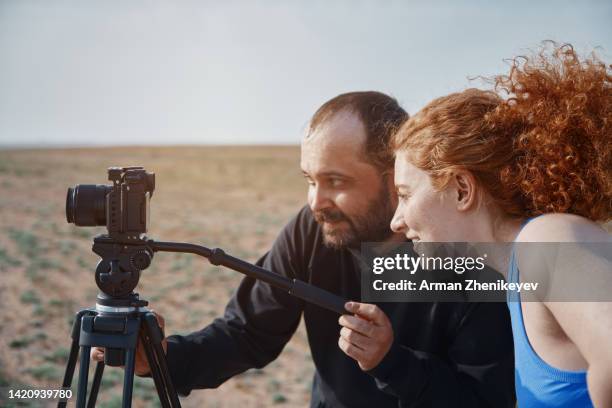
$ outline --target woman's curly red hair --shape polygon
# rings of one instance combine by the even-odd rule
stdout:
[[[414,165],[430,173],[437,187],[442,188],[448,181],[454,169],[465,169],[471,172],[489,195],[507,215],[519,217],[527,217],[554,212],[578,214],[595,221],[606,221],[612,218],[612,151],[611,147],[612,107],[611,67],[593,55],[581,60],[571,45],[547,42],[535,56],[513,58],[509,74],[493,77],[494,91],[471,89],[434,100],[415,116],[406,122],[394,137],[394,149],[406,152]]]

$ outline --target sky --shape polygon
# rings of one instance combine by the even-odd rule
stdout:
[[[572,43],[582,54],[596,49],[601,58],[610,64],[612,51],[612,1],[401,1],[321,0],[299,1],[246,1],[0,0],[0,146],[132,145],[199,144],[297,144],[316,108],[337,94],[357,90],[378,90],[394,96],[411,115],[433,98],[470,87],[487,87],[483,82],[469,78],[506,73],[509,67],[504,60],[529,51],[547,39]]]

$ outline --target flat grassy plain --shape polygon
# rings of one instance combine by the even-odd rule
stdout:
[[[94,305],[97,291],[93,275],[99,258],[91,251],[92,237],[105,231],[103,227],[76,227],[65,220],[66,188],[79,184],[107,184],[107,167],[138,165],[156,173],[156,187],[151,204],[151,223],[148,236],[159,240],[191,242],[224,249],[229,253],[252,262],[265,253],[282,227],[305,202],[306,186],[299,170],[299,147],[220,147],[139,147],[27,150],[0,150],[0,386],[58,387],[61,382],[70,342],[70,329],[75,311]],[[224,306],[242,278],[239,273],[209,264],[207,260],[192,255],[157,253],[151,267],[143,272],[137,292],[166,318],[166,333],[187,333],[204,327],[223,312]],[[308,406],[313,367],[304,330],[301,326],[279,358],[263,370],[251,370],[230,380],[217,389],[196,391],[181,401],[185,407],[227,407]],[[119,407],[123,370],[107,367],[99,400],[102,407]],[[152,379],[137,379],[134,406],[155,406],[157,400]]]

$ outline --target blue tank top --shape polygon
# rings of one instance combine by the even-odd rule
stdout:
[[[586,371],[565,371],[551,366],[541,359],[536,353],[529,342],[524,324],[519,292],[508,292],[508,305],[510,313],[514,343],[515,361],[515,383],[518,407],[594,407],[587,390]],[[508,274],[508,282],[519,282],[519,273],[513,249]]]

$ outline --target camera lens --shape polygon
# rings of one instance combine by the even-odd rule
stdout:
[[[66,218],[69,223],[73,223],[78,226],[102,226],[106,225],[106,194],[111,191],[112,187],[104,185],[78,185],[73,188],[68,188],[66,203]]]

